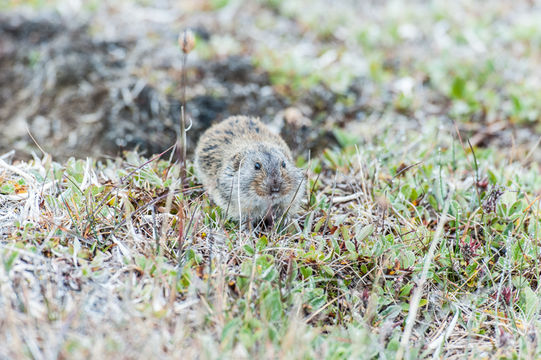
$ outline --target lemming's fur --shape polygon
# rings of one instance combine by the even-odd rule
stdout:
[[[286,213],[291,216],[297,212],[305,192],[303,171],[293,166],[291,152],[287,145],[279,135],[272,133],[259,119],[243,116],[233,116],[211,127],[201,136],[195,152],[195,166],[196,174],[213,200],[232,219],[258,221],[262,219],[279,219]]]

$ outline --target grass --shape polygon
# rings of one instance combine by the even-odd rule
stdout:
[[[380,103],[381,93],[392,91],[393,102],[399,111],[403,107],[419,110],[422,106],[410,103],[423,95],[422,89],[428,89],[445,98],[448,104],[443,105],[454,120],[468,122],[472,120],[492,122],[502,117],[513,123],[532,125],[539,130],[539,110],[533,105],[539,102],[540,87],[537,82],[529,80],[532,73],[538,73],[539,13],[525,4],[515,7],[511,13],[505,2],[497,2],[488,10],[467,2],[410,2],[390,1],[371,4],[344,2],[331,7],[326,0],[314,1],[308,6],[302,1],[265,0],[261,2],[295,24],[298,36],[283,37],[280,42],[257,44],[254,53],[255,63],[270,73],[272,81],[277,85],[291,88],[289,94],[294,97],[319,83],[323,83],[335,92],[344,93],[358,77],[365,79],[379,90],[374,94]],[[405,78],[412,81],[411,89],[406,91],[398,85]],[[309,44],[298,39],[310,39]]]
[[[537,137],[539,84],[535,83],[539,42],[537,13],[518,7],[508,19],[505,2],[480,10],[465,3],[387,2],[356,12],[318,0],[308,7],[299,1],[258,1],[255,14],[231,11],[236,2],[212,1],[201,5],[223,30],[197,45],[198,58],[210,59],[248,51],[259,70],[268,72],[273,87],[296,101],[317,85],[330,89],[337,99],[336,108],[314,110],[312,116],[323,122],[333,118],[341,123],[331,131],[338,143],[311,157],[300,155],[296,163],[306,171],[310,182],[302,212],[283,231],[241,230],[238,223],[226,220],[204,193],[189,167],[187,187],[180,191],[178,166],[163,157],[145,158],[132,151],[117,159],[72,159],[59,164],[46,154],[26,162],[11,163],[9,154],[0,157],[0,344],[0,358],[220,358],[363,359],[470,358],[533,359],[541,357],[540,277],[541,183],[538,141],[514,146],[513,139],[487,145],[483,129],[504,123],[487,134],[502,138],[509,135],[500,129],[527,129],[530,138]],[[253,40],[231,29],[230,12],[243,19]],[[360,97],[362,118],[345,121],[337,109],[356,109]],[[348,91],[360,77],[364,81],[361,93]],[[487,50],[476,52],[480,43]]]
[[[344,139],[340,148],[328,149],[321,158],[300,162],[309,173],[310,193],[299,219],[284,233],[240,232],[237,223],[224,220],[191,177],[187,191],[175,194],[169,207],[166,192],[178,182],[175,166],[163,159],[150,162],[131,152],[122,160],[102,162],[75,160],[60,165],[46,158],[1,168],[4,239],[1,244],[0,286],[3,323],[2,342],[13,344],[2,350],[2,357],[85,357],[112,357],[120,353],[136,357],[177,357],[179,352],[188,357],[329,358],[395,358],[407,323],[413,328],[405,350],[406,359],[430,356],[449,358],[475,357],[534,358],[539,355],[539,239],[541,231],[539,163],[512,160],[492,149],[471,149],[460,142],[452,131],[428,126],[420,133],[412,129],[392,130],[378,138],[358,132],[356,138]],[[413,292],[419,291],[419,313],[407,322]],[[427,256],[438,224],[443,232],[432,256]],[[182,220],[185,231],[180,242],[177,227]],[[425,265],[426,285],[417,288]],[[443,219],[444,203],[449,202],[449,214]],[[392,119],[381,119],[383,126]]]

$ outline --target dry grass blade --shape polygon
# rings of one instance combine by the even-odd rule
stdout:
[[[408,348],[411,334],[416,320],[421,298],[427,278],[428,272],[432,262],[434,254],[441,240],[443,233],[443,229],[448,220],[447,216],[453,192],[452,189],[448,194],[444,206],[443,211],[441,215],[428,252],[425,256],[421,275],[415,289],[410,302],[408,316],[406,320],[405,327],[401,340],[399,349],[396,355],[396,360],[402,360]]]

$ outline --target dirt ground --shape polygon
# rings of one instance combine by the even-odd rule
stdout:
[[[95,35],[90,19],[67,19],[53,12],[27,13],[15,12],[0,16],[0,87],[0,133],[0,154],[15,149],[17,158],[27,158],[33,153],[39,154],[41,149],[57,158],[118,155],[123,150],[137,149],[148,155],[164,151],[174,143],[181,109],[181,55],[176,43],[176,38],[185,21],[176,21],[172,27],[170,23],[158,25],[159,39],[149,39],[144,36],[137,38],[121,33],[111,39]],[[200,132],[212,123],[233,114],[250,114],[262,117],[266,122],[278,121],[292,101],[275,90],[265,72],[255,68],[249,56],[236,55],[213,59],[198,59],[196,55],[188,58],[187,113],[193,125],[189,133],[189,149],[193,148]],[[332,106],[334,94],[320,85],[314,89],[315,97],[310,94],[304,96],[314,102],[322,102],[325,110]],[[311,137],[311,148],[319,148],[324,135],[312,134],[303,138]],[[210,36],[207,29],[200,26],[194,29],[201,38]],[[299,109],[291,113],[298,116]]]
[[[428,117],[439,117],[446,126],[453,126],[448,114],[450,110],[449,101],[423,78],[412,74],[413,80],[423,87],[418,106],[412,109],[395,108],[396,92],[408,78],[392,78],[377,85],[361,73],[356,75],[354,62],[346,86],[338,91],[323,80],[299,89],[288,83],[287,76],[295,77],[294,70],[284,70],[286,81],[276,81],[264,65],[266,58],[285,57],[284,49],[290,42],[297,48],[308,48],[306,57],[332,47],[345,47],[354,57],[358,51],[344,36],[320,34],[295,17],[279,11],[269,2],[244,2],[221,9],[211,1],[190,1],[177,5],[161,2],[151,11],[136,2],[100,3],[94,8],[83,7],[76,12],[68,8],[25,8],[14,6],[0,14],[0,155],[15,149],[15,158],[29,158],[32,154],[49,153],[56,159],[114,156],[127,149],[138,149],[146,155],[162,152],[174,143],[180,114],[182,94],[181,74],[182,58],[176,39],[181,29],[192,28],[198,37],[198,48],[187,58],[187,113],[192,125],[188,135],[189,149],[193,148],[200,132],[214,122],[239,113],[259,116],[282,132],[291,146],[304,154],[316,154],[325,147],[337,144],[332,128],[349,128],[348,124],[375,121],[385,113],[418,127]],[[524,147],[523,153],[535,147],[538,136],[535,126],[516,126],[506,123],[474,120],[457,126],[461,132],[472,137],[477,146]],[[431,51],[433,39],[423,38],[408,46],[397,46],[388,51],[380,66],[391,69],[407,68],[413,51]],[[379,4],[354,5],[348,3],[363,18],[369,18],[372,12],[380,17]],[[262,43],[277,52],[260,55]],[[541,158],[541,151],[535,151],[532,158]]]

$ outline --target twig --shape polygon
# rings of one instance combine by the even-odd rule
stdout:
[[[4,161],[5,160],[0,159],[0,166],[20,176],[25,179],[28,183],[34,183],[35,179],[20,169],[12,165],[10,165]]]
[[[364,191],[360,191],[353,194],[342,196],[335,197],[332,199],[332,203],[335,204],[343,203],[358,199],[359,198],[363,195]]]
[[[413,164],[405,167],[398,171],[393,177],[393,179],[399,176],[407,171],[412,168],[422,163],[424,161],[420,161],[418,162]]]
[[[185,118],[186,96],[186,63],[188,54],[195,47],[195,38],[193,34],[190,30],[184,30],[180,35],[178,41],[182,51],[182,64],[181,71],[182,93],[182,99],[180,123],[180,132],[178,137],[176,151],[180,169],[179,178],[180,176],[180,189],[183,190],[185,186],[186,172],[187,147],[186,142],[186,123]],[[179,205],[178,218],[178,242],[180,247],[182,248],[184,241],[185,224],[184,207],[182,201]],[[168,197],[167,204],[171,204],[172,199]],[[173,195],[173,190],[169,192]]]
[[[526,156],[522,161],[522,164],[525,165],[528,160],[532,155],[536,149],[537,149],[541,142],[541,136],[540,136],[535,144],[531,149]]]
[[[188,54],[195,46],[195,38],[191,30],[184,30],[180,35],[178,41],[182,51],[181,81],[182,85],[182,103],[181,107],[180,130],[177,149],[177,155],[180,167],[180,173],[181,187],[184,186],[184,182],[186,175],[186,123],[185,119],[186,97],[186,63]]]
[[[333,187],[331,195],[331,197],[328,209],[328,213],[326,216],[326,218],[323,229],[323,233],[326,233],[330,216],[331,210],[332,212],[332,207],[334,203],[334,194],[336,189],[336,185],[337,173],[335,173],[335,175],[333,183]]]
[[[307,318],[305,320],[306,323],[308,323],[316,316],[329,306],[338,300],[342,298],[347,294],[345,293],[344,293],[339,296],[335,298],[330,301],[313,313]]]
[[[113,192],[115,190],[119,190],[118,186],[113,186],[106,194],[103,198],[98,204],[95,209],[92,209],[88,222],[85,226],[85,228],[92,225],[95,220],[95,214],[99,212],[104,205],[109,201],[110,201],[109,197]],[[150,163],[154,161],[159,158],[174,147],[172,144],[169,148],[145,162],[120,179],[119,185],[123,185],[126,180],[132,175]]]
[[[476,192],[478,196],[479,207],[481,207],[481,196],[478,185],[480,181],[479,173],[479,169],[477,159],[472,145],[469,139],[468,138],[468,143],[474,159],[475,172],[476,180],[475,186]]]

